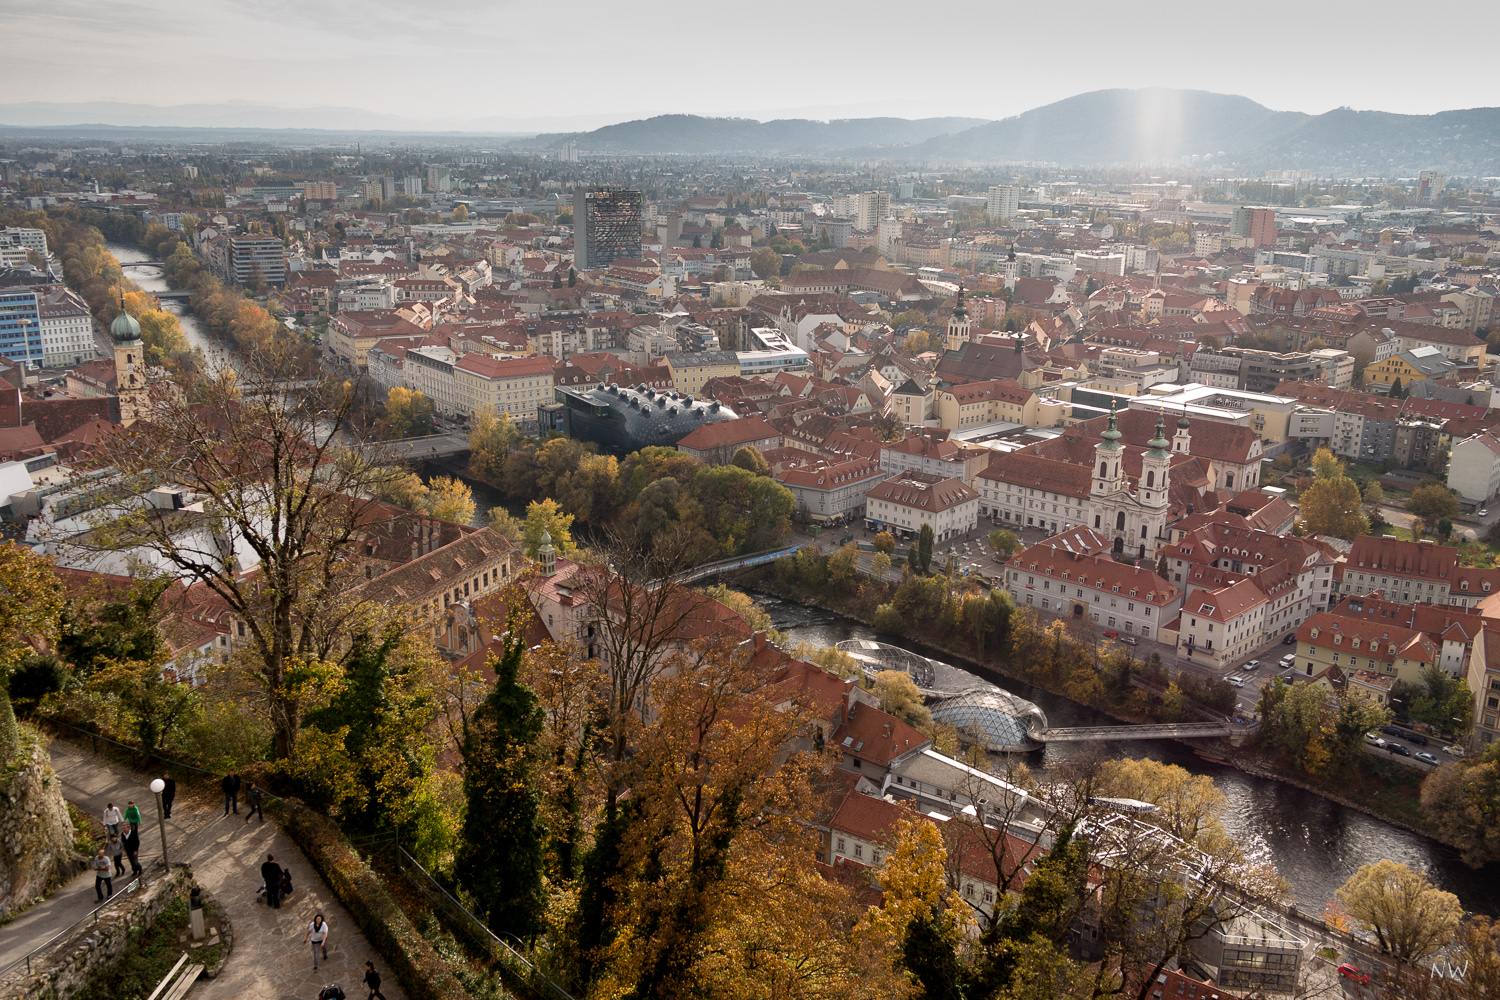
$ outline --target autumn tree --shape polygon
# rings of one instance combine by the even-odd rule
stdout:
[[[737,450],[731,460],[731,464],[747,470],[758,476],[771,476],[771,468],[758,448],[752,445],[746,445]]]
[[[1443,834],[1462,851],[1465,862],[1475,868],[1500,858],[1500,743],[1490,743],[1480,758],[1445,763],[1423,779],[1421,796],[1424,815]]]
[[[350,631],[387,613],[361,593],[357,559],[378,494],[399,472],[339,445],[338,430],[356,407],[357,385],[329,380],[302,394],[242,390],[234,373],[226,365],[214,371],[186,373],[179,392],[153,392],[151,417],[96,444],[96,466],[115,470],[113,475],[88,483],[99,505],[88,515],[94,531],[59,543],[94,553],[150,551],[156,561],[185,582],[203,584],[246,629],[241,656],[264,692],[276,759],[288,758],[295,748],[302,707],[288,676],[304,662],[338,662],[347,654]],[[302,374],[296,356],[273,349],[251,353],[241,364],[245,384],[273,387]],[[142,490],[168,484],[181,488],[199,513],[188,514],[210,531],[184,531],[184,516],[138,503]]]
[[[397,386],[389,390],[382,417],[377,423],[377,429],[386,439],[399,439],[427,435],[433,432],[433,406],[420,391],[410,390]]]
[[[882,710],[918,728],[925,728],[931,725],[932,717],[924,702],[920,691],[911,675],[903,670],[882,670],[877,673],[874,680],[873,692],[880,701]]]
[[[1324,534],[1351,540],[1369,531],[1369,523],[1362,506],[1362,499],[1355,483],[1347,477],[1341,476],[1334,478],[1319,478],[1302,493],[1299,499],[1303,530],[1308,534]]]
[[[1459,501],[1453,490],[1441,483],[1433,481],[1421,484],[1414,489],[1407,500],[1405,507],[1408,512],[1430,525],[1444,518],[1451,519],[1459,514],[1461,509]]]
[[[873,546],[876,552],[888,555],[893,554],[896,543],[894,535],[889,531],[881,531],[876,534],[873,540]]]
[[[854,542],[849,542],[842,546],[828,557],[827,564],[827,570],[831,581],[838,584],[847,584],[855,580],[859,573],[858,550]]]
[[[1324,447],[1317,450],[1311,462],[1312,467],[1318,479],[1331,480],[1341,478],[1345,475],[1345,466],[1328,448]]]
[[[471,488],[459,478],[447,476],[437,476],[431,480],[426,508],[434,517],[466,525],[473,520],[476,510]]]
[[[32,651],[30,640],[54,641],[63,604],[61,589],[48,560],[14,544],[0,542],[0,763],[9,762],[19,751],[19,732],[10,699],[9,682],[12,671],[21,664]]]
[[[1433,886],[1425,875],[1388,858],[1361,866],[1334,894],[1355,924],[1374,936],[1382,952],[1391,955],[1399,965],[1422,962],[1447,946],[1457,933],[1463,909],[1456,896]]]
[[[776,251],[768,247],[763,247],[752,251],[750,258],[750,266],[753,273],[758,277],[764,280],[777,276],[781,273],[782,263],[782,256]]]
[[[552,499],[544,499],[528,504],[523,531],[523,550],[528,557],[535,558],[542,544],[543,534],[550,535],[553,546],[560,555],[565,555],[577,548],[571,538],[571,529],[574,519],[572,514],[564,513],[560,505]]]
[[[921,573],[925,574],[930,572],[933,555],[935,534],[931,523],[924,521],[919,530],[917,538],[913,547],[916,553],[916,561],[915,568]]]
[[[475,415],[469,438],[470,450],[469,470],[471,475],[483,481],[497,485],[501,483],[510,454],[519,444],[521,436],[507,414],[496,415],[488,412],[480,412]]]
[[[1180,766],[1163,763],[1146,758],[1124,758],[1106,763],[1100,771],[1098,793],[1105,796],[1134,799],[1152,803],[1157,809],[1148,815],[1148,821],[1187,843],[1212,851],[1225,849],[1230,840],[1221,820],[1227,806],[1227,798],[1207,775],[1195,775]]]
[[[1378,481],[1371,481],[1366,487],[1364,491],[1363,498],[1366,505],[1373,509],[1379,507],[1384,501],[1384,492]]]
[[[1020,543],[1015,534],[1005,529],[996,529],[989,534],[988,543],[999,559],[1003,560],[1008,559]]]
[[[891,557],[883,552],[876,552],[871,557],[869,567],[869,575],[878,580],[883,580],[890,569],[892,564]]]
[[[973,921],[968,908],[947,881],[948,851],[934,822],[917,816],[898,822],[896,844],[880,870],[879,879],[883,893],[882,906],[869,911],[860,929],[875,949],[896,959],[920,983],[928,997],[960,995],[959,949]]]

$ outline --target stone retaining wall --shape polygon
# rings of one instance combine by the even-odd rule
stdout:
[[[20,759],[6,765],[0,776],[0,920],[22,911],[80,870],[77,863],[82,860],[73,850],[73,829],[60,783],[51,766],[49,755],[41,744],[23,745]]]
[[[165,877],[157,876],[146,888],[137,890],[100,913],[96,923],[91,919],[41,954],[33,958],[31,974],[20,979],[5,991],[6,1000],[69,1000],[88,980],[93,973],[120,960],[131,946],[134,934],[150,926],[165,908],[175,900],[187,896],[193,881],[191,868],[178,862]]]

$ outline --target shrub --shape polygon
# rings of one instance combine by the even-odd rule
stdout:
[[[411,1000],[471,1000],[467,991],[386,890],[377,875],[342,838],[338,830],[328,820],[295,801],[287,801],[282,808],[283,826],[349,911],[377,951],[382,954]]]
[[[905,631],[906,623],[904,618],[891,603],[878,605],[873,620],[873,626],[878,631],[896,634],[901,634]]]

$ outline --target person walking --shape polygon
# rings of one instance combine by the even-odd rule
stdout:
[[[140,821],[141,823],[141,815],[133,800],[129,800],[124,813],[124,821],[129,823],[132,832],[138,832]]]
[[[163,818],[171,818],[172,805],[176,795],[176,782],[169,773],[163,773],[164,788],[161,794],[161,800],[163,808]]]
[[[240,786],[240,780],[237,774],[231,770],[224,778],[221,783],[225,798],[225,808],[224,815],[228,815],[232,809],[234,813],[238,815],[238,793]]]
[[[274,860],[274,854],[268,854],[266,860],[261,866],[261,872],[267,895],[267,905],[274,909],[280,909],[280,892],[282,880],[282,869]]]
[[[92,866],[96,877],[95,886],[97,900],[102,902],[113,895],[112,879],[110,861],[106,856],[105,848],[100,847],[93,861]]]
[[[262,808],[263,792],[251,781],[246,792],[247,806],[247,813],[245,823],[248,824],[253,816],[259,815],[262,825],[264,821]]]
[[[315,972],[318,968],[320,950],[323,960],[327,961],[327,952],[326,945],[329,926],[320,913],[315,915],[304,936],[304,943],[311,942]]]
[[[142,872],[142,867],[139,862],[138,855],[140,848],[140,838],[137,831],[132,830],[122,838],[122,842],[125,854],[131,866],[133,876],[139,876]]]
[[[111,834],[106,846],[106,851],[113,863],[115,875],[123,875],[124,871],[123,854],[123,844],[118,834]]]
[[[107,803],[106,809],[102,813],[102,821],[109,835],[118,835],[120,826],[123,821],[123,814],[111,803]]]
[[[381,1000],[386,1000],[380,990],[381,976],[376,972],[372,962],[368,960],[365,964],[367,970],[362,980],[369,990],[368,1000],[373,1000],[377,997]]]

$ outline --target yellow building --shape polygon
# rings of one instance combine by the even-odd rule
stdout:
[[[1347,676],[1358,670],[1415,684],[1421,684],[1423,672],[1441,660],[1440,650],[1425,633],[1385,623],[1344,617],[1320,612],[1302,624],[1296,633],[1297,647],[1294,669],[1303,678],[1315,676],[1331,667],[1337,667]]]
[[[1367,384],[1382,384],[1388,386],[1399,380],[1403,386],[1415,381],[1454,375],[1461,364],[1446,357],[1439,348],[1430,345],[1399,353],[1369,366],[1365,370],[1364,377]]]
[[[988,381],[955,385],[939,390],[934,397],[934,411],[940,426],[950,431],[965,430],[988,423],[1009,422],[1038,427],[1039,398],[1034,392],[1022,388],[1014,379],[998,379]]]
[[[465,414],[489,413],[497,415],[505,412],[524,432],[536,429],[538,406],[552,402],[554,361],[546,357],[502,358],[476,352],[462,356],[453,366],[453,392],[456,409]]]
[[[714,378],[738,377],[742,372],[736,352],[726,351],[710,351],[706,352],[670,352],[665,357],[675,390],[692,395],[699,395],[705,383]]]

